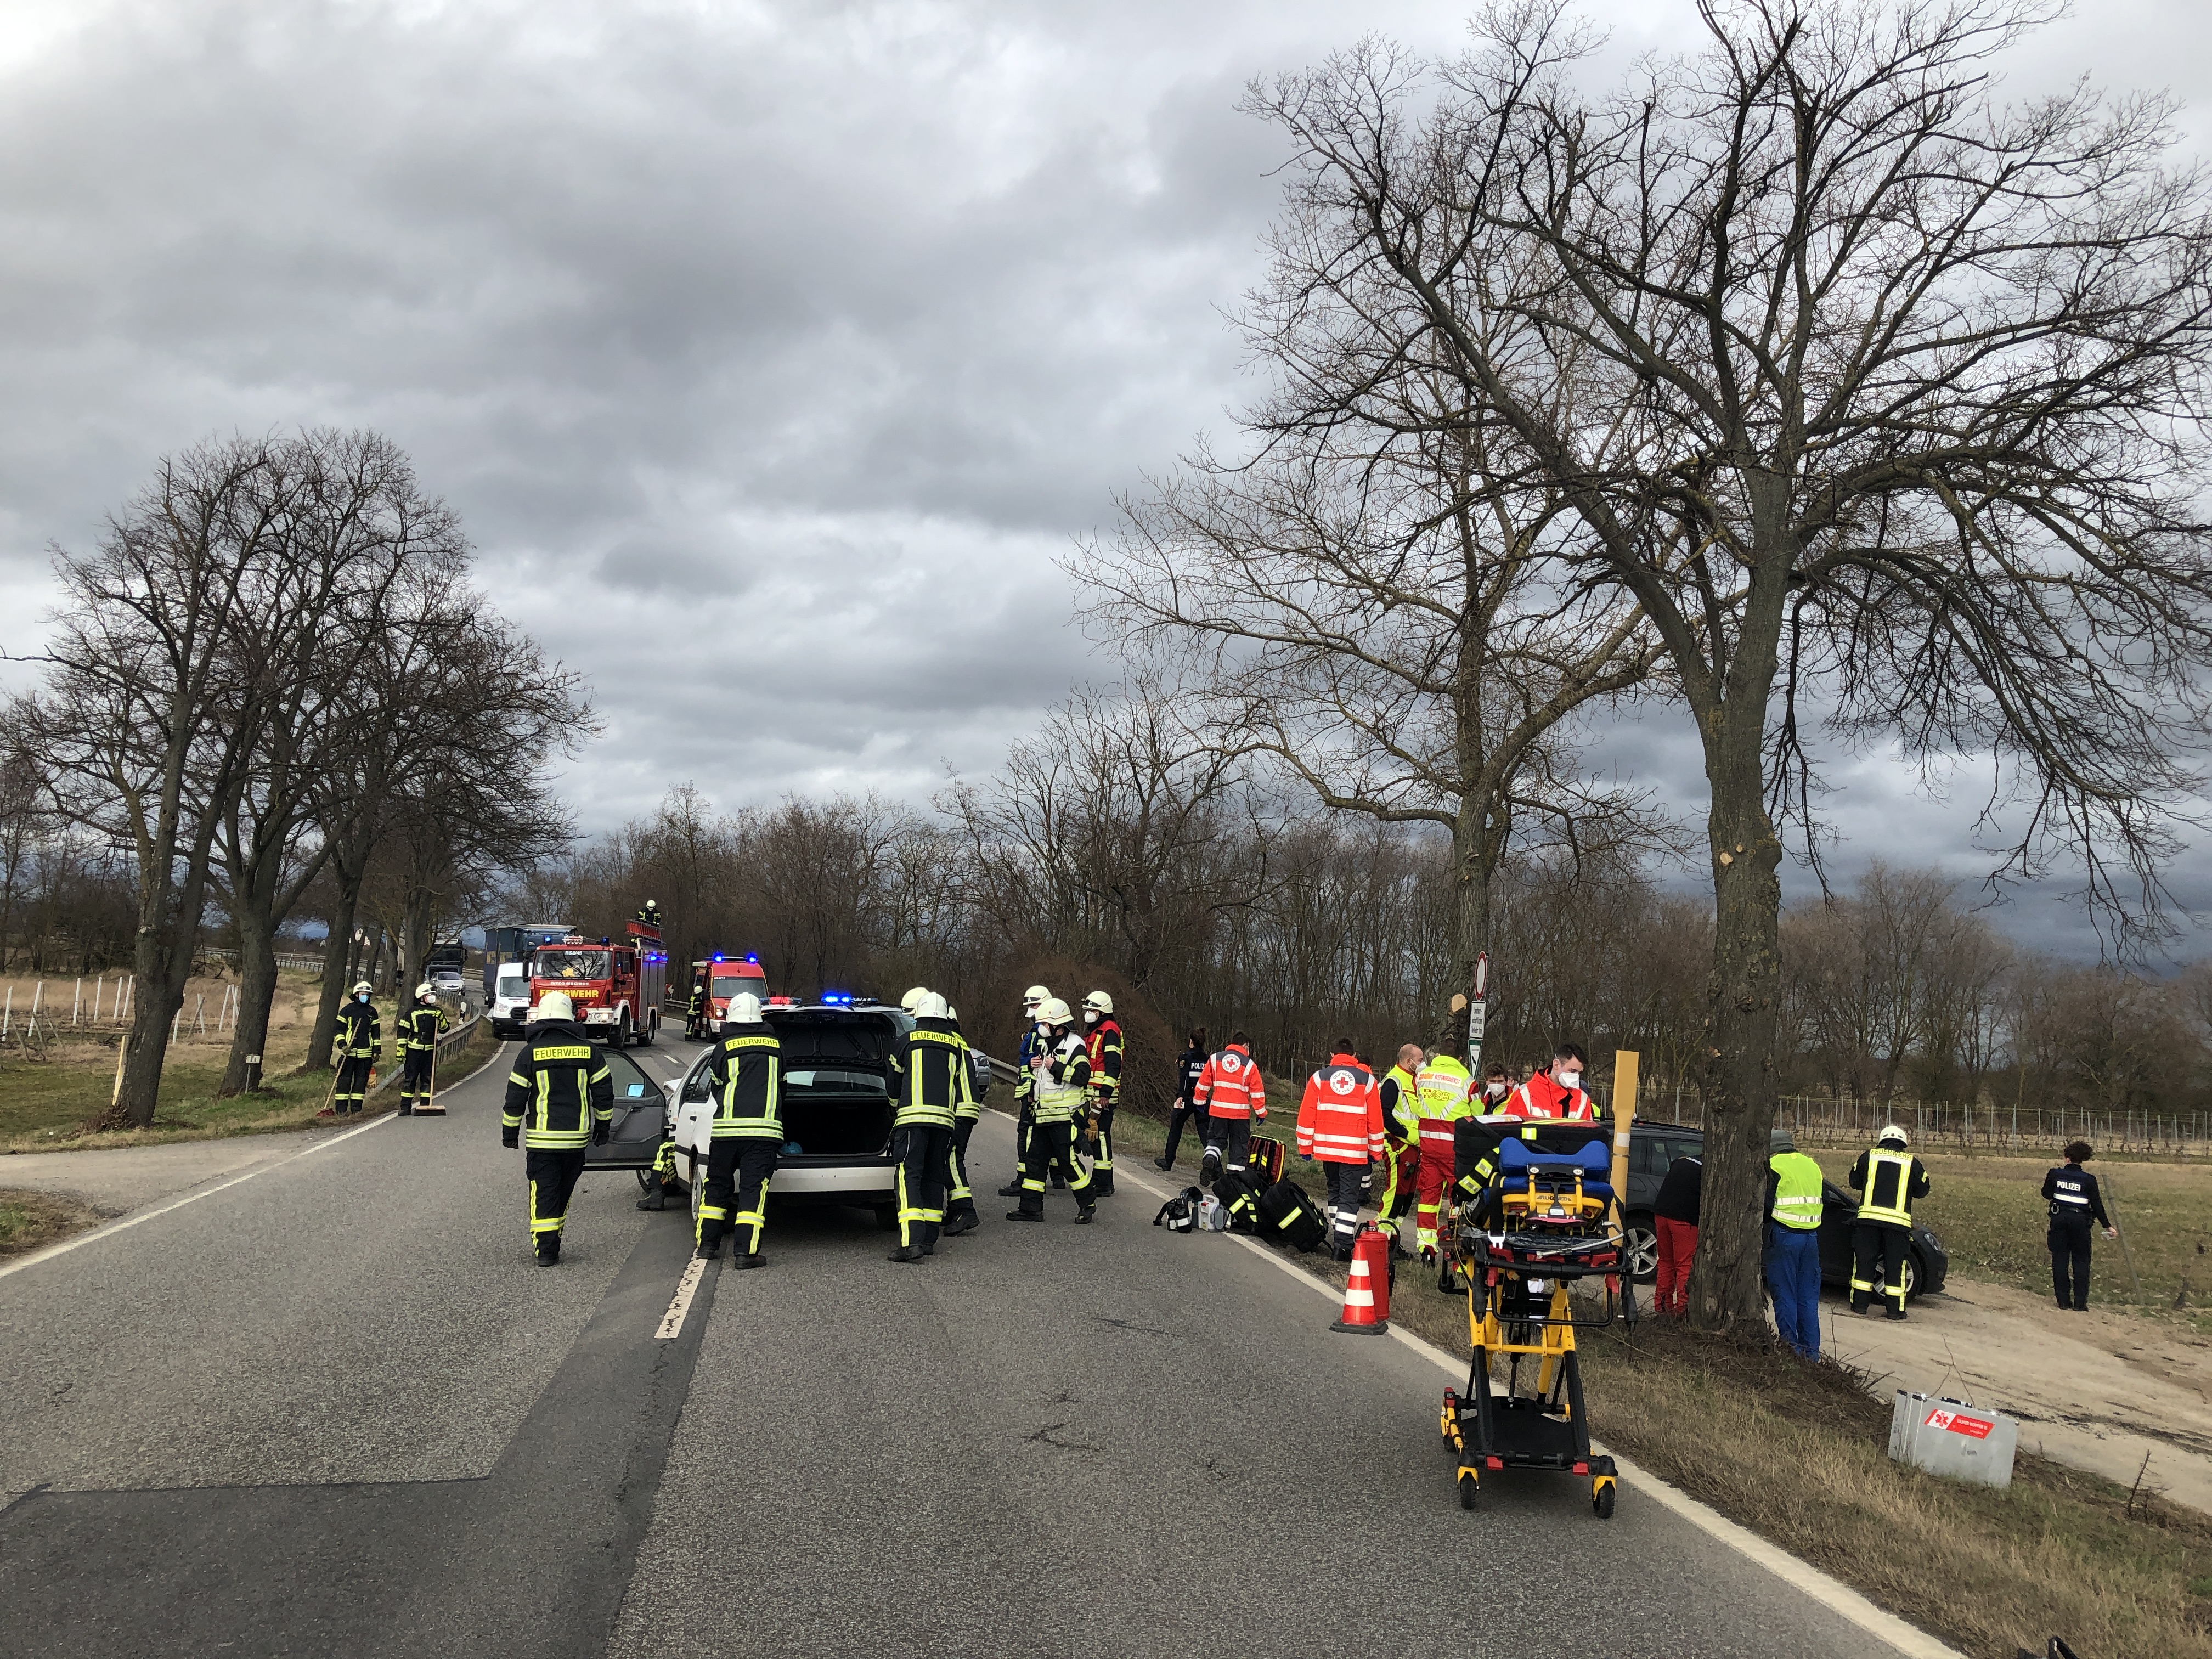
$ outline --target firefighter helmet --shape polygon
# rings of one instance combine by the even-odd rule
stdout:
[[[373,994],[374,988],[370,981],[364,980],[356,983],[352,988],[352,994],[357,997],[366,997]]]
[[[571,1021],[575,1017],[573,999],[566,992],[547,992],[541,999],[533,1012],[533,1018],[539,1021],[551,1020]]]
[[[910,1014],[917,1013],[919,1006],[930,994],[926,987],[917,985],[906,992],[902,997],[901,1004],[902,1010]]]
[[[1876,1138],[1876,1145],[1891,1145],[1901,1149],[1906,1147],[1909,1144],[1906,1132],[1900,1127],[1893,1123],[1884,1127]]]
[[[413,994],[417,1001],[428,1001],[433,1000],[435,994],[434,987],[428,980],[417,985]]]
[[[758,997],[750,993],[740,993],[727,1000],[724,1024],[754,1024],[763,1022],[763,1004]]]
[[[1061,999],[1048,997],[1039,1004],[1036,1011],[1036,1017],[1041,1022],[1055,1027],[1073,1024],[1073,1016],[1067,1004]]]
[[[911,1011],[918,1018],[945,1019],[947,1016],[948,1003],[941,994],[924,990],[917,999]]]
[[[1109,1016],[1114,1011],[1114,1003],[1110,994],[1103,991],[1094,990],[1085,998],[1084,1006],[1086,1012]]]
[[[1051,994],[1047,987],[1041,985],[1032,985],[1024,994],[1023,1000],[1025,1006],[1033,1010],[1040,1005],[1051,999]]]

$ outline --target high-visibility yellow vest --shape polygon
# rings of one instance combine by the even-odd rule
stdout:
[[[1770,1159],[1770,1167],[1778,1178],[1771,1218],[1778,1224],[1796,1231],[1815,1231],[1820,1224],[1823,1210],[1823,1175],[1818,1164],[1807,1154],[1794,1152],[1774,1154]]]
[[[1911,1153],[1875,1147],[1868,1153],[1863,1197],[1856,1215],[1858,1223],[1911,1227],[1908,1192],[1913,1160]],[[1878,1201],[1878,1194],[1883,1190],[1885,1167],[1896,1171],[1890,1189],[1893,1201],[1887,1204]]]
[[[1401,1066],[1393,1066],[1386,1074],[1386,1080],[1395,1082],[1398,1090],[1390,1111],[1392,1120],[1402,1132],[1401,1138],[1411,1137],[1416,1133],[1420,1115],[1417,1079]]]
[[[1470,1115],[1474,1109],[1467,1096],[1473,1079],[1467,1065],[1452,1055],[1440,1054],[1423,1064],[1416,1082],[1421,1116],[1435,1119],[1450,1119]]]

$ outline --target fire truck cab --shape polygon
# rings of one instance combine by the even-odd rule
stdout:
[[[740,955],[720,954],[692,963],[695,975],[707,975],[708,997],[704,1013],[705,1030],[711,1036],[719,1036],[731,997],[747,993],[768,1002],[766,979],[757,954]]]
[[[569,995],[579,1021],[591,1036],[622,1046],[630,1043],[648,1044],[659,1035],[667,960],[656,928],[633,921],[623,942],[589,941],[573,933],[558,941],[538,945],[531,958],[532,1002],[534,1008],[550,991]]]

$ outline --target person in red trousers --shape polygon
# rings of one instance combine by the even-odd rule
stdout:
[[[1653,1305],[1658,1313],[1680,1316],[1687,1314],[1686,1291],[1698,1242],[1702,1182],[1702,1162],[1698,1158],[1682,1157],[1672,1162],[1654,1202],[1654,1212],[1658,1248],[1657,1277]]]

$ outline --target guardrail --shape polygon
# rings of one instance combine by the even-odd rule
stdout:
[[[483,1023],[485,1015],[480,1011],[439,1037],[435,1045],[437,1059],[441,1061],[449,1050],[457,1048],[471,1037],[477,1028]],[[390,1087],[404,1075],[404,1064],[396,1066],[381,1078],[368,1095],[371,1098]]]

